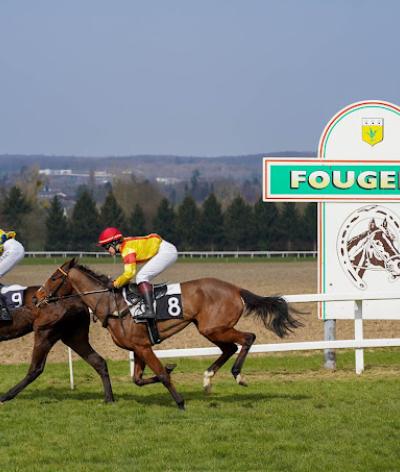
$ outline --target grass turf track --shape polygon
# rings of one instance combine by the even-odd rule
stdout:
[[[1,472],[18,471],[227,471],[296,471],[392,472],[400,470],[400,409],[399,394],[400,349],[366,350],[366,371],[361,377],[354,374],[354,352],[345,350],[338,353],[338,371],[332,374],[321,369],[322,353],[263,356],[250,356],[243,370],[251,386],[245,388],[236,386],[226,366],[214,380],[214,392],[206,397],[202,391],[202,372],[209,364],[209,359],[180,359],[174,375],[175,385],[187,400],[187,410],[183,413],[176,408],[166,390],[160,384],[141,388],[132,385],[128,376],[128,362],[110,362],[110,371],[117,400],[113,405],[103,405],[99,379],[83,362],[75,362],[76,391],[69,391],[67,364],[50,364],[41,378],[14,400],[0,406],[0,468]],[[0,390],[4,391],[25,373],[26,365],[0,366]]]

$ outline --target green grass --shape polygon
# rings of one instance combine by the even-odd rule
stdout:
[[[237,257],[239,258],[231,257],[218,258],[216,257],[197,257],[193,258],[187,257],[184,258],[180,257],[177,263],[211,263],[215,262],[222,263],[261,263],[276,262],[281,263],[296,262],[315,261],[317,258],[309,257],[287,257],[283,258],[279,257],[273,257],[269,258],[265,257]],[[59,257],[53,257],[49,258],[45,257],[25,257],[20,264],[23,265],[60,265],[65,262],[67,258]],[[105,256],[100,258],[92,257],[88,257],[78,258],[79,263],[84,264],[109,263],[121,263],[120,259]]]
[[[354,352],[341,352],[338,356],[338,372],[329,374],[321,369],[322,354],[304,354],[252,356],[243,369],[251,386],[243,388],[234,383],[227,367],[214,379],[214,392],[206,397],[202,391],[202,373],[209,364],[211,359],[180,359],[174,375],[175,384],[187,401],[187,412],[179,412],[163,386],[155,385],[140,388],[133,385],[128,378],[128,362],[109,362],[117,402],[112,405],[103,404],[99,379],[83,362],[75,362],[76,391],[69,391],[67,365],[50,364],[41,378],[14,400],[0,406],[0,468],[1,472],[16,471],[225,471],[340,472],[400,471],[400,407],[399,396],[400,350],[396,349],[366,351],[366,372],[361,376],[354,375]],[[0,366],[0,390],[4,391],[23,376],[27,366]]]

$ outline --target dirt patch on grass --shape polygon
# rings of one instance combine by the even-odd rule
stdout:
[[[205,277],[214,277],[222,279],[261,295],[316,293],[317,287],[317,262],[306,261],[304,262],[273,262],[229,263],[223,262],[203,263],[178,263],[164,273],[161,281],[179,282]],[[317,319],[317,307],[315,303],[296,305],[301,310],[310,313],[301,317],[305,325],[283,341],[267,330],[259,323],[250,317],[241,319],[237,325],[239,329],[256,333],[258,343],[296,342],[323,339],[323,323]],[[2,280],[5,283],[20,283],[24,285],[40,285],[57,267],[50,265],[20,266]],[[32,334],[19,339],[0,343],[0,363],[29,362],[33,340]],[[91,323],[91,341],[95,349],[107,359],[128,359],[128,353],[114,345],[107,331],[98,323]],[[159,349],[193,347],[206,347],[211,345],[192,325],[188,328],[162,343]],[[364,331],[366,338],[393,337],[400,337],[400,321],[366,321]],[[354,337],[353,321],[338,321],[337,326],[337,339],[349,339]],[[113,276],[118,275],[122,268],[120,264],[96,264],[92,267],[97,272]],[[49,355],[49,361],[63,362],[67,360],[67,348],[59,342]]]

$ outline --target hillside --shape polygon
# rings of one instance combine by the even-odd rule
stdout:
[[[315,152],[294,152],[289,151],[285,152],[237,156],[202,157],[159,155],[143,155],[115,157],[116,156],[100,157],[29,155],[0,155],[1,174],[16,174],[24,167],[37,166],[41,169],[50,169],[54,170],[71,169],[77,172],[88,172],[92,170],[105,171],[112,173],[131,172],[139,176],[152,180],[158,178],[173,178],[186,181],[191,178],[195,170],[199,171],[203,179],[210,180],[221,178],[227,178],[239,181],[261,176],[262,156],[274,156],[278,157],[289,156],[302,157],[315,155]]]

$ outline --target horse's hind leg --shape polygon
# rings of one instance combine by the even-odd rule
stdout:
[[[43,372],[48,354],[53,345],[59,340],[59,336],[54,336],[50,330],[41,331],[35,332],[34,339],[34,347],[32,352],[31,363],[28,372],[22,381],[17,384],[7,392],[0,397],[0,403],[8,401],[12,399],[37,378]]]
[[[143,362],[151,368],[158,378],[169,391],[171,395],[174,399],[179,409],[185,410],[184,404],[184,400],[182,396],[177,392],[171,381],[170,375],[167,370],[162,364],[154,353],[151,348],[144,348],[137,352],[137,356],[142,358]]]
[[[248,385],[244,380],[241,374],[242,367],[250,349],[256,338],[255,334],[251,333],[238,331],[234,328],[218,328],[211,330],[201,330],[200,332],[216,345],[225,344],[227,345],[238,344],[242,346],[238,356],[231,370],[232,374],[239,385],[246,386]],[[223,357],[224,353],[220,356]],[[229,356],[225,361],[229,358]]]
[[[204,373],[203,382],[203,386],[206,393],[210,393],[212,388],[211,378],[215,375],[218,370],[227,362],[232,355],[236,353],[238,348],[235,343],[230,343],[217,341],[212,339],[209,337],[207,338],[221,349],[222,353],[216,360]]]
[[[144,360],[135,354],[134,359],[134,373],[133,380],[136,385],[141,387],[147,385],[160,382],[160,378],[157,376],[153,376],[149,378],[143,379],[143,375],[146,364],[145,364]],[[164,367],[169,375],[172,372],[176,366],[176,364],[168,364]]]
[[[72,349],[90,365],[94,368],[101,378],[104,390],[104,401],[108,403],[114,402],[114,398],[110,379],[106,361],[93,349],[89,342],[88,335],[88,325],[82,324],[74,327],[74,331],[68,332],[62,336],[62,342]]]

